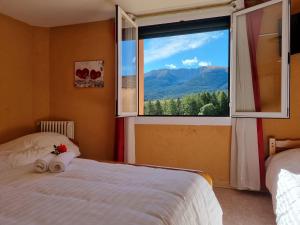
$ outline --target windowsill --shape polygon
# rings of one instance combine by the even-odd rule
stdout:
[[[135,124],[140,124],[161,125],[187,125],[206,126],[231,126],[231,118],[229,117],[177,117],[179,116],[173,117],[155,117],[139,116],[135,118]]]

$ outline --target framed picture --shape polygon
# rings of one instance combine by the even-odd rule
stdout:
[[[74,83],[75,87],[81,87],[85,88],[89,87],[94,88],[103,88],[104,86],[104,61],[102,60],[97,60],[93,61],[85,61],[75,62],[75,76]]]

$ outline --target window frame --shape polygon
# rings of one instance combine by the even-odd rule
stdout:
[[[144,118],[146,123],[148,122],[156,124],[165,124],[164,118],[167,122],[167,124],[179,124],[186,123],[191,125],[195,124],[204,125],[214,124],[211,119],[215,118],[218,122],[217,124],[225,125],[229,125],[228,122],[231,117],[231,106],[230,104],[231,94],[231,47],[232,43],[231,38],[231,27],[233,23],[229,22],[227,32],[228,30],[228,78],[227,76],[228,87],[227,92],[229,101],[228,102],[228,108],[229,112],[228,115],[148,115],[140,114],[140,108],[138,106],[138,113],[137,118]],[[232,14],[218,15],[212,15],[211,17],[207,17],[194,20],[200,20],[206,21],[216,19],[216,20],[224,18],[224,20],[229,19],[230,22]],[[139,91],[140,93],[140,86],[139,84],[138,99],[138,105],[140,106],[140,102],[141,101]],[[177,21],[170,24],[175,24],[181,22],[181,23],[186,21]],[[167,36],[161,36],[164,37],[177,36],[175,35],[169,35]],[[144,121],[140,119],[137,119],[138,123]],[[154,26],[152,25],[148,25],[144,27],[149,27]],[[140,34],[138,34],[138,39],[140,40]],[[190,32],[193,33],[202,33],[200,32]],[[140,73],[138,76],[140,81]],[[138,55],[139,60],[141,55]],[[217,30],[209,30],[212,31],[218,31]],[[186,22],[194,21],[190,20]],[[184,26],[183,24],[179,26]],[[204,32],[209,32],[208,30]],[[182,35],[181,33],[177,35]],[[174,120],[171,118],[175,118]],[[153,25],[155,26],[158,24]],[[153,38],[155,37],[150,37]]]
[[[239,11],[232,14],[232,38],[231,61],[231,88],[230,86],[231,94],[230,104],[231,106],[231,118],[277,118],[286,119],[290,118],[290,84],[289,86],[290,78],[290,43],[289,36],[282,35],[282,44],[281,49],[282,53],[281,72],[281,112],[240,112],[236,110],[236,60],[237,43],[236,39],[237,35],[237,16],[244,15],[250,12],[260,9],[282,2],[282,34],[286,33],[290,34],[290,30],[289,26],[290,22],[289,14],[290,8],[290,4],[289,0],[272,0],[267,2],[245,9]]]
[[[231,126],[231,117],[210,117],[204,116],[198,117],[186,116],[188,117],[176,116],[163,116],[165,117],[157,116],[137,116],[135,119],[135,124],[147,125],[185,125],[206,126]]]
[[[122,43],[122,30],[122,18],[125,18],[136,30],[137,43],[136,48],[136,56],[138,61],[138,30],[138,26],[122,8],[118,5],[116,5],[116,49],[117,57],[116,55],[117,61],[117,66],[116,93],[116,116],[119,117],[133,117],[138,116],[138,104],[139,98],[138,100],[139,80],[139,72],[138,63],[137,61],[136,72],[136,99],[137,103],[136,108],[136,112],[125,112],[121,109],[123,109],[122,102],[122,84],[122,71]]]

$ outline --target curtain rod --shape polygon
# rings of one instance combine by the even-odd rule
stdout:
[[[130,14],[137,18],[143,18],[148,17],[159,16],[163,15],[179,13],[183,13],[191,11],[200,10],[206,9],[213,8],[221,7],[230,5],[235,8],[236,6],[236,0],[232,0],[225,2],[221,3],[217,3],[203,6],[193,7],[181,9],[164,11],[160,12],[149,13],[138,15],[136,15]]]

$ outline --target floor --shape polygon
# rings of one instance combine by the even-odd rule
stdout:
[[[271,196],[269,194],[252,192],[246,191],[239,191],[230,189],[220,188],[215,188],[215,192],[223,210],[223,224],[226,225],[276,225],[275,221],[275,217],[273,213]]]

